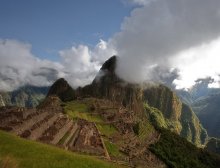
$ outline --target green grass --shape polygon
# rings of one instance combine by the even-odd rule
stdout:
[[[104,142],[109,154],[111,155],[109,156],[120,157],[124,155],[119,151],[119,147],[115,144],[110,142],[109,140],[105,139]]]
[[[78,118],[87,120],[91,122],[103,122],[102,118],[101,117],[97,115],[93,115],[90,113],[89,112],[89,108],[87,104],[79,102],[80,101],[73,101],[66,103],[64,107],[64,110],[66,114],[67,114],[74,119],[77,119]]]
[[[78,101],[72,101],[65,104],[65,109],[70,110],[74,110],[80,112],[88,112],[89,110],[87,105]]]
[[[112,136],[113,134],[117,133],[117,131],[115,127],[109,124],[103,124],[97,123],[99,124],[96,124],[98,129],[101,133],[102,134],[108,137]]]
[[[66,113],[74,119],[81,118],[79,119],[84,119],[91,122],[95,122],[97,126],[97,127],[102,134],[108,137],[109,137],[114,134],[118,132],[117,131],[115,127],[109,124],[104,124],[104,122],[101,116],[90,113],[88,105],[85,103],[84,103],[77,101],[70,101],[72,102],[65,103],[64,109]]]
[[[0,131],[0,164],[2,164],[5,158],[12,158],[13,164],[19,165],[15,168],[69,168],[73,167],[82,168],[107,168],[120,167],[120,166],[103,161],[95,157],[84,155],[82,155],[70,152],[48,145],[22,139],[8,133]],[[4,166],[0,165],[0,168]]]

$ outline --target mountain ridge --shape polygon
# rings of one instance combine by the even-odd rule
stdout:
[[[11,106],[28,107],[35,107],[45,98],[47,93],[49,89],[49,87],[40,87],[29,85],[27,85],[10,92],[0,92],[0,94],[2,98],[2,100],[6,106]]]

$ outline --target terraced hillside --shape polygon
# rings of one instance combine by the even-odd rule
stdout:
[[[134,112],[122,106],[116,102],[112,102],[106,99],[86,98],[63,103],[56,97],[49,97],[42,106],[37,109],[26,109],[6,108],[2,109],[0,118],[4,119],[5,123],[1,125],[1,129],[3,129],[25,138],[39,141],[60,147],[73,152],[72,154],[59,149],[55,149],[51,146],[40,145],[31,141],[26,141],[11,135],[0,132],[0,156],[2,164],[8,163],[18,165],[22,168],[35,166],[38,167],[67,167],[73,165],[80,167],[92,167],[91,164],[95,167],[109,167],[114,166],[119,167],[123,166],[128,167],[133,166],[154,168],[167,167],[166,164],[180,166],[185,165],[189,166],[192,162],[203,167],[215,168],[215,165],[218,164],[218,156],[214,157],[203,151],[197,150],[195,146],[175,135],[162,133],[162,139],[160,131],[156,130],[147,119],[147,115],[141,119],[136,116]],[[192,149],[196,152],[192,160],[183,160],[187,151]],[[211,162],[204,163],[198,160],[200,156],[207,158],[212,158]],[[96,156],[106,162],[100,161],[88,155]],[[170,164],[169,160],[172,158],[172,154],[176,156]],[[83,154],[85,156],[75,154],[75,152]],[[49,123],[52,118],[54,118],[53,122]],[[43,159],[43,163],[38,161]],[[114,162],[115,165],[109,164]],[[164,139],[164,135],[168,136]],[[164,160],[165,164],[160,159]],[[169,157],[165,157],[167,154]]]
[[[0,113],[0,120],[1,118],[0,128],[26,139],[39,141],[45,143],[57,146],[73,152],[78,152],[88,155],[94,155],[104,159],[110,160],[119,164],[128,166],[141,165],[144,163],[148,163],[149,167],[165,167],[165,165],[152,153],[148,150],[148,146],[158,140],[158,134],[150,124],[147,124],[143,121],[135,120],[137,119],[134,112],[129,110],[117,103],[102,99],[91,98],[87,98],[80,100],[76,100],[69,102],[62,103],[59,98],[50,96],[36,109],[31,109],[11,107],[2,107]],[[151,156],[151,160],[147,160],[147,156]],[[137,126],[138,124],[138,130],[135,130]]]
[[[149,167],[164,167],[163,163],[155,157],[153,153],[148,150],[148,146],[153,143],[157,141],[159,135],[157,133],[154,129],[152,125],[148,123],[143,121],[137,120],[135,113],[125,108],[116,102],[112,102],[108,100],[103,99],[89,98],[83,99],[70,102],[64,104],[65,113],[72,117],[75,121],[81,119],[86,120],[95,124],[99,131],[110,159],[116,162],[128,163],[132,165],[142,165],[143,162],[148,163]],[[152,161],[147,160],[147,156],[151,155]],[[138,131],[135,131],[135,126],[136,128],[138,124]]]
[[[104,149],[104,143],[103,143],[96,126],[92,123],[82,119],[76,120],[72,120],[69,116],[62,113],[62,109],[59,105],[59,99],[55,97],[50,97],[51,101],[53,106],[48,105],[42,109],[31,109],[6,107],[2,108],[0,114],[1,122],[0,127],[2,130],[6,130],[14,134],[27,139],[40,141],[46,143],[56,145],[72,151],[76,151],[85,152],[102,156],[108,156]]]

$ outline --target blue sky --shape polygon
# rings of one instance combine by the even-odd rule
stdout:
[[[85,44],[89,46],[94,46],[101,39],[107,40],[107,39],[120,30],[120,26],[125,16],[128,16],[133,7],[123,4],[121,0],[18,0],[0,0],[0,38],[5,39],[14,39],[29,43],[32,45],[32,50],[33,54],[42,58],[54,60],[58,60],[58,51],[62,49],[67,48],[73,45],[81,44]]]

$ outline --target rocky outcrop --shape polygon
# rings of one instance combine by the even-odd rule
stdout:
[[[151,106],[156,108],[160,110],[163,114],[165,118],[172,120],[174,120],[174,121],[179,119],[181,115],[182,105],[182,103],[178,98],[174,92],[173,92],[168,88],[162,85],[156,85],[154,86],[148,86],[144,91],[144,98],[146,102],[147,103]]]

